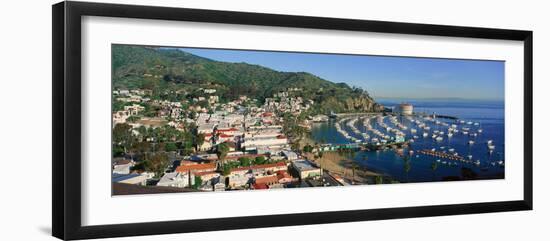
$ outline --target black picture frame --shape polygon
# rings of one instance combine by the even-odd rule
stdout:
[[[81,2],[62,2],[52,6],[53,42],[52,46],[53,78],[52,161],[53,159],[52,230],[53,236],[66,240],[191,232],[300,225],[388,219],[527,210],[532,210],[533,199],[532,178],[533,164],[532,157],[532,95],[533,31],[498,29],[360,20],[238,12],[112,4]],[[413,207],[358,210],[345,210],[341,211],[208,219],[88,226],[81,226],[81,215],[81,131],[81,20],[82,16],[96,16],[143,19],[149,19],[270,26],[357,31],[434,36],[442,36],[524,41],[524,192],[522,200]]]

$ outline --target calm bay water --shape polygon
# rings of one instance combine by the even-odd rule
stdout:
[[[406,171],[404,158],[392,150],[370,151],[359,151],[350,156],[361,166],[384,174],[402,182],[419,182],[460,179],[467,177],[473,179],[491,179],[504,177],[504,166],[499,165],[498,161],[504,160],[504,101],[440,100],[407,100],[407,102],[413,104],[415,112],[437,113],[435,114],[454,116],[466,121],[479,122],[479,126],[460,124],[454,120],[438,118],[437,120],[451,124],[458,124],[459,128],[464,127],[475,129],[480,128],[484,130],[476,136],[464,135],[458,133],[439,142],[431,138],[432,130],[439,130],[446,131],[447,127],[426,122],[431,128],[429,137],[422,138],[422,131],[405,118],[400,118],[400,122],[406,126],[418,129],[417,133],[413,134],[409,131],[405,131],[407,140],[412,139],[414,135],[420,136],[405,151],[414,150],[412,155],[405,154],[410,160],[410,170]],[[350,143],[347,139],[335,130],[335,120],[325,123],[316,123],[312,129],[312,138],[318,142],[339,144]],[[480,164],[451,161],[445,159],[419,154],[418,150],[433,149],[446,153],[451,148],[461,156],[466,157],[470,155],[473,162],[479,160]],[[377,100],[387,107],[398,105],[402,100],[381,99]],[[487,143],[491,139],[495,147],[491,154],[488,150]],[[367,131],[360,121],[355,126],[362,132]],[[395,127],[386,117],[384,121],[387,125]],[[342,125],[351,135],[352,133],[347,125]],[[431,163],[437,163],[437,168],[433,171]],[[373,120],[373,127],[382,130]],[[469,140],[475,141],[473,145],[468,144]]]

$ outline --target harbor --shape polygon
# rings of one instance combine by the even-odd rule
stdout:
[[[480,117],[465,119],[460,118],[461,114],[451,112],[439,114],[415,113],[411,112],[404,114],[397,112],[380,114],[368,113],[338,117],[324,123],[315,123],[312,129],[312,138],[320,143],[321,151],[336,151],[344,147],[355,150],[350,157],[359,165],[382,174],[400,182],[416,182],[440,180],[469,179],[503,178],[505,165],[504,152],[504,124],[496,118],[490,119]],[[404,162],[410,163],[410,169],[405,167]],[[478,109],[471,109],[472,112],[478,112]]]
[[[324,60],[336,61],[308,73],[308,66],[296,66],[296,72],[288,72],[264,66],[256,62],[225,62],[201,56],[207,52],[216,55],[222,53],[243,59],[249,51],[187,48],[154,48],[122,44],[111,46],[113,61],[112,105],[111,176],[112,183],[154,187],[173,187],[195,192],[207,192],[381,184],[497,179],[503,179],[506,168],[503,87],[499,73],[504,73],[502,63],[473,61],[485,73],[462,78],[472,70],[459,60],[383,57],[260,51],[256,53],[277,61],[281,55],[291,63],[307,63],[312,67]],[[328,78],[319,70],[332,68],[332,77]],[[492,74],[492,85],[480,86]],[[137,193],[120,190],[112,193]],[[135,65],[135,57],[144,65]],[[312,60],[309,56],[318,56],[320,60]],[[357,66],[359,58],[366,62]]]

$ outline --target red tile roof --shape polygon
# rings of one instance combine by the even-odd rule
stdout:
[[[279,162],[275,163],[271,163],[258,165],[252,166],[253,169],[265,168],[278,167],[286,167],[286,163],[284,162]]]
[[[197,176],[201,176],[208,175],[217,174],[217,172],[213,171],[206,171],[204,172],[197,172],[193,175]]]
[[[181,165],[176,168],[176,172],[185,173],[189,171],[195,171],[208,170],[208,171],[217,169],[216,168],[216,164],[214,163],[204,163],[206,164],[187,165],[181,166]]]
[[[229,156],[225,158],[229,160],[234,160],[238,159],[242,157],[253,158],[260,156],[263,156],[267,158],[268,155],[264,154],[244,154],[246,155],[241,155]]]
[[[279,171],[275,172],[277,173],[277,178],[280,179],[287,178],[291,178],[291,176],[285,171]]]
[[[129,164],[133,161],[132,160],[124,159],[123,160],[119,160],[114,163],[114,165],[124,165]]]
[[[267,176],[265,177],[260,177],[255,179],[255,183],[257,184],[261,184],[264,183],[269,185],[270,184],[278,183],[279,179],[278,180],[277,176]]]
[[[271,168],[276,167],[286,167],[286,163],[284,162],[279,162],[275,163],[271,163],[258,165],[254,165],[249,167],[243,167],[235,168],[231,169],[231,172],[236,171],[259,169]]]
[[[234,128],[224,128],[222,129],[217,129],[218,132],[225,132],[238,131],[238,129]]]
[[[269,189],[269,187],[264,183],[260,184],[253,184],[253,188],[256,189]]]
[[[199,163],[187,160],[184,160],[180,162],[181,167],[182,166],[195,165],[199,164]]]

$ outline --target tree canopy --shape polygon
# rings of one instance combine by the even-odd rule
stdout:
[[[299,95],[305,99],[314,100],[314,105],[312,109],[316,112],[330,112],[383,111],[382,106],[378,105],[365,90],[355,87],[351,87],[344,83],[335,83],[306,72],[283,72],[256,65],[244,63],[232,63],[216,61],[198,56],[176,49],[142,47],[138,46],[112,45],[113,84],[115,88],[129,89],[134,88],[143,88],[153,90],[152,99],[160,98],[177,100],[192,96],[201,88],[209,88],[216,89],[216,94],[223,100],[232,100],[242,95],[262,101],[276,93],[292,88],[300,89]],[[162,96],[173,92],[166,90],[179,90],[184,88],[186,95]],[[200,102],[201,106],[208,107],[208,102]]]

